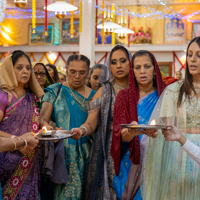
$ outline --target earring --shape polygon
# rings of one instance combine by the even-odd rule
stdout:
[[[156,79],[156,75],[154,75],[154,79]]]

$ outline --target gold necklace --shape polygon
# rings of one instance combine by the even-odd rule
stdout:
[[[80,102],[76,97],[71,88],[69,87],[70,89],[70,91],[75,100],[80,104],[81,104],[82,107],[86,106],[84,105],[86,93],[86,88],[84,84],[84,87],[85,91],[84,98],[83,102]],[[69,86],[69,84],[67,85]]]

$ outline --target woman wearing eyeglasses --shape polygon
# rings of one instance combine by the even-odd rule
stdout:
[[[54,83],[54,82],[50,75],[49,74],[48,70],[47,69],[43,63],[36,62],[32,63],[32,64],[35,74],[36,78],[38,82],[42,88],[43,89]]]
[[[88,111],[86,105],[86,101],[93,97],[95,91],[85,85],[85,82],[88,76],[89,71],[90,61],[86,56],[82,55],[71,55],[67,61],[67,73],[68,81],[63,83],[62,85],[58,83],[52,85],[44,89],[45,95],[42,100],[42,105],[40,127],[48,126],[50,118],[56,122],[56,126],[65,130],[70,130],[74,127],[78,127],[86,121],[88,115]],[[65,162],[69,177],[69,180],[67,184],[55,184],[54,191],[54,199],[66,199],[70,200],[75,199],[82,199],[83,195],[82,194],[83,183],[85,176],[85,172],[89,157],[89,152],[92,141],[92,136],[85,137],[81,137],[78,141],[71,138],[64,140],[64,156]]]

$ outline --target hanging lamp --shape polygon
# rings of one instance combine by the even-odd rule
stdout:
[[[118,28],[114,30],[114,33],[117,33],[119,38],[121,39],[125,39],[126,38],[126,34],[130,34],[135,32],[134,31],[129,29],[125,27],[120,27],[122,28]]]
[[[14,0],[14,3],[16,7],[22,8],[27,5],[28,1],[27,3],[27,0]]]
[[[99,29],[103,29],[104,28],[105,29],[105,33],[108,35],[110,35],[113,31],[113,29],[119,28],[123,27],[122,26],[112,22],[112,21],[109,20],[111,19],[105,19],[104,26],[101,24],[100,24],[96,27]]]
[[[53,11],[55,12],[55,16],[59,19],[61,19],[65,18],[66,14],[66,12],[74,11],[78,9],[79,8],[75,6],[70,4],[65,1],[61,0],[57,1],[56,2],[51,4],[47,6],[47,10],[49,11]]]

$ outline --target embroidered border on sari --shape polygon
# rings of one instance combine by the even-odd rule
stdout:
[[[10,116],[11,114],[12,116],[12,114],[17,108],[20,104],[21,102],[25,97],[26,93],[25,94],[21,96],[18,100],[6,108],[6,110],[3,120],[4,120]]]
[[[23,155],[19,162],[9,181],[5,187],[3,189],[3,199],[6,200],[14,200],[20,191],[28,176],[34,164],[37,153],[37,149],[36,149],[29,154],[24,156]],[[34,94],[32,94],[33,98],[33,116],[31,130],[33,132],[37,132],[39,128],[39,120],[40,116],[38,111],[40,110],[36,104],[37,98]],[[13,108],[15,110],[11,113],[13,113],[19,105],[19,104],[23,99],[24,98],[20,98],[20,100],[13,104],[11,111],[9,108],[10,113],[11,112]]]

